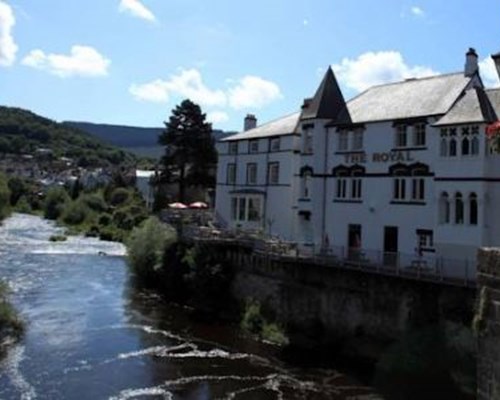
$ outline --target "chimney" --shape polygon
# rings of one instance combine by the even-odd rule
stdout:
[[[466,60],[464,74],[467,77],[471,77],[478,72],[479,69],[478,64],[478,56],[474,48],[469,48],[468,52],[466,54]]]
[[[254,114],[247,114],[247,115],[244,120],[244,131],[248,131],[248,130],[256,128],[257,124],[257,120]]]

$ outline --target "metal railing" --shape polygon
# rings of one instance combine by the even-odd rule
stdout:
[[[379,250],[352,248],[341,246],[317,246],[294,242],[289,242],[265,235],[259,231],[220,230],[207,227],[190,226],[183,229],[183,237],[202,242],[215,242],[237,244],[250,248],[258,255],[282,260],[307,263],[331,267],[353,269],[374,273],[426,281],[440,282],[459,286],[476,287],[476,264],[470,260],[462,259],[453,259],[436,256],[432,254],[410,254],[398,252],[386,252]]]

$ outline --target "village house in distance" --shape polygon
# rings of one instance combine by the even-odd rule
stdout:
[[[465,69],[460,72],[375,86],[346,102],[332,70],[328,70],[314,96],[305,100],[300,111],[257,127],[255,116],[246,116],[244,131],[226,138],[218,143],[219,160],[217,178],[216,210],[221,219],[231,228],[268,234],[296,243],[302,254],[328,253],[337,258],[364,260],[386,265],[439,267],[445,275],[475,277],[475,260],[478,247],[500,246],[500,156],[486,135],[486,127],[500,117],[500,89],[485,89],[479,74],[478,56],[473,48],[466,53]]]

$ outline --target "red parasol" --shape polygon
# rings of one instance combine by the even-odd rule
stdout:
[[[488,137],[491,137],[499,133],[500,133],[500,121],[495,121],[487,126],[486,129],[486,133]]]

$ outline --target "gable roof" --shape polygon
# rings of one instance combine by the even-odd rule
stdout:
[[[400,82],[381,85],[370,88],[347,103],[348,114],[353,123],[360,123],[403,119],[445,114],[452,107],[456,100],[471,82],[472,77],[466,77],[461,73],[447,74],[417,79],[410,79]]]
[[[498,89],[489,89],[485,90],[485,92],[495,113],[496,113],[497,119],[500,117],[500,88],[496,88]]]
[[[220,141],[247,140],[268,137],[284,135],[296,133],[300,115],[299,111],[290,115],[280,118],[257,127],[225,138]]]
[[[440,126],[460,124],[471,123],[491,122],[497,119],[496,114],[485,91],[481,88],[471,88],[465,92],[463,96],[456,102],[449,112],[438,121],[434,126]]]
[[[336,120],[340,112],[345,109],[346,105],[344,98],[331,67],[329,67],[324,77],[313,98],[305,101],[301,115],[301,120],[312,119],[327,119]]]

